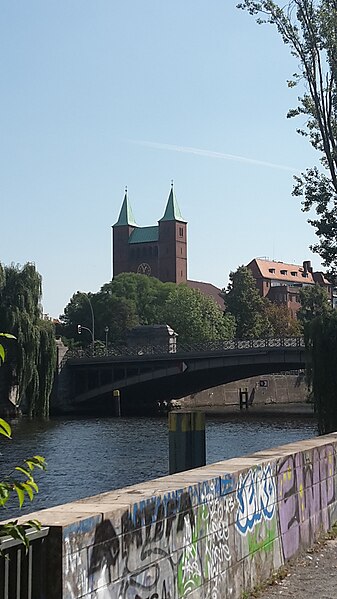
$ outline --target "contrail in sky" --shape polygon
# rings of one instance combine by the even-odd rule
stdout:
[[[270,168],[274,168],[294,172],[294,171],[299,172],[298,168],[282,165],[241,156],[224,153],[187,146],[182,146],[139,140],[126,140],[132,143],[156,149],[167,150],[183,153],[190,154],[212,158],[248,163],[253,165],[262,166]]]

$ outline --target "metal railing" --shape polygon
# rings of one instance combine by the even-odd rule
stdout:
[[[32,530],[27,532],[27,536],[29,540],[29,546],[27,550],[21,541],[8,536],[4,537],[0,537],[0,599],[44,599],[47,597],[46,580],[46,539],[49,529],[44,527],[39,530]]]
[[[304,338],[300,337],[274,338],[270,338],[241,340],[237,339],[229,340],[220,340],[183,344],[177,343],[176,353],[172,354],[167,345],[148,345],[144,344],[139,346],[111,345],[103,348],[95,348],[95,352],[94,357],[91,347],[80,349],[69,349],[65,355],[61,364],[64,365],[69,358],[89,358],[93,357],[97,358],[105,357],[152,356],[158,356],[163,355],[168,356],[192,353],[203,353],[253,349],[290,348],[305,348]]]

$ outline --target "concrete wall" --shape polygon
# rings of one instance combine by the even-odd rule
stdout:
[[[308,395],[308,390],[303,373],[294,375],[290,374],[283,374],[265,375],[257,377],[253,377],[234,382],[228,383],[187,396],[179,400],[174,400],[174,405],[191,409],[196,408],[219,407],[235,405],[239,405],[239,388],[247,388],[249,398],[252,402],[252,406],[259,405],[281,404],[294,403],[306,403]]]
[[[337,489],[336,466],[337,438],[335,434],[260,452],[247,457],[228,460],[197,469],[147,482],[34,514],[44,524],[51,526],[49,553],[49,599],[200,599],[240,599],[244,591],[265,580],[300,549],[312,544],[319,531],[328,529],[337,519]]]

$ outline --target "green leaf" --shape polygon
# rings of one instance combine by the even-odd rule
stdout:
[[[25,492],[26,492],[29,497],[29,498],[32,502],[34,495],[34,493],[32,488],[26,483],[21,483],[21,486]]]
[[[29,459],[25,460],[25,462],[30,470],[34,470],[34,468],[38,468],[44,470],[46,469],[46,461],[44,457],[36,455]]]
[[[18,525],[16,520],[0,526],[0,532],[1,536],[6,536],[8,535],[15,539],[22,541],[25,546],[27,551],[29,544],[29,540],[26,534],[25,530],[24,525]]]
[[[33,488],[36,493],[38,493],[38,486],[32,477],[28,479],[26,484],[30,485]]]
[[[4,347],[0,344],[0,361],[4,362],[5,360],[5,351]]]
[[[11,428],[9,424],[4,420],[1,417],[0,419],[0,433],[8,438],[11,438]]]
[[[22,467],[15,467],[15,471],[16,470],[23,473],[24,474],[29,478],[31,478],[31,474],[30,471]]]
[[[13,335],[8,333],[0,333],[0,336],[12,339],[16,339],[17,338]]]
[[[25,494],[21,484],[15,483],[14,482],[13,487],[16,492],[18,496],[20,508],[21,508],[24,502]]]
[[[26,525],[28,525],[32,527],[38,529],[36,530],[41,530],[41,524],[38,520],[34,519],[33,519],[26,522]]]
[[[10,496],[10,486],[6,483],[0,483],[0,506],[4,506],[8,500]]]

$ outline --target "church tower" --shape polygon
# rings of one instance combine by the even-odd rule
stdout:
[[[129,272],[129,239],[132,233],[137,227],[129,201],[126,188],[123,202],[117,222],[113,226],[113,275],[116,276],[121,273],[125,272]]]
[[[164,215],[158,222],[159,228],[159,238],[158,242],[159,248],[159,279],[164,282],[186,283],[187,279],[187,223],[182,217],[175,195],[172,181],[171,188]]]

